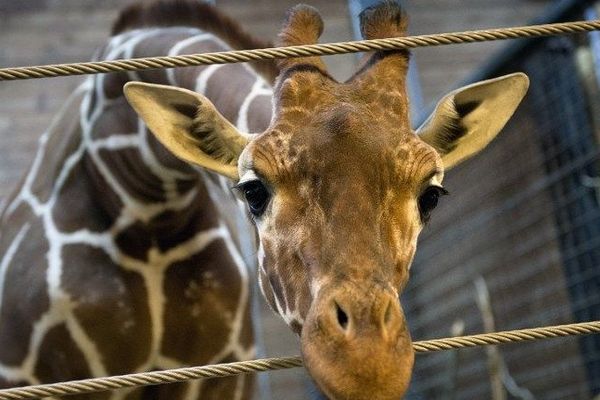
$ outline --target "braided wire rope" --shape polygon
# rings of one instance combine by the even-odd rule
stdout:
[[[20,400],[88,393],[134,387],[179,382],[202,378],[210,378],[225,377],[242,374],[299,367],[303,365],[301,356],[261,359],[213,365],[183,368],[90,379],[0,390],[0,400]],[[511,343],[561,337],[600,333],[600,321],[587,322],[507,331],[413,342],[413,347],[416,353],[425,353],[470,347]]]
[[[600,20],[593,20],[504,28],[423,35],[380,39],[271,48],[207,53],[187,55],[151,57],[90,62],[7,68],[0,69],[0,80],[17,80],[126,71],[133,71],[203,65],[235,63],[262,60],[352,53],[377,50],[392,50],[465,43],[571,34],[591,31],[600,30]]]

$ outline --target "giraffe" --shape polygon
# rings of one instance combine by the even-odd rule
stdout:
[[[272,61],[247,65],[211,66],[186,69],[100,75],[86,79],[65,103],[63,110],[40,139],[35,158],[22,183],[8,200],[0,215],[0,388],[248,359],[255,357],[250,308],[253,238],[239,233],[250,229],[227,180],[209,172],[200,172],[174,157],[150,134],[123,97],[122,84],[133,79],[193,89],[208,96],[239,129],[259,131],[267,127],[271,112],[271,84],[278,70]],[[114,25],[111,39],[96,53],[97,60],[263,47],[268,45],[248,35],[236,23],[209,5],[194,1],[171,0],[135,4],[124,10]],[[95,399],[249,399],[254,379],[245,376],[86,396]]]
[[[258,238],[259,285],[266,300],[299,337],[305,367],[328,399],[398,399],[404,395],[410,380],[414,356],[407,324],[399,299],[407,281],[419,234],[442,196],[448,194],[442,185],[444,172],[482,150],[500,132],[524,96],[530,83],[524,74],[516,73],[462,87],[443,97],[426,123],[414,131],[409,124],[406,77],[409,54],[405,50],[369,53],[359,70],[345,82],[333,80],[319,56],[279,60],[280,73],[273,90],[273,113],[268,127],[262,131],[241,131],[228,122],[206,96],[193,91],[146,82],[128,82],[124,88],[127,99],[161,143],[181,159],[231,179],[251,215]],[[390,1],[365,9],[360,15],[361,36],[366,39],[405,36],[407,20],[399,6]],[[279,45],[316,44],[324,27],[317,10],[303,4],[291,10],[279,35]]]

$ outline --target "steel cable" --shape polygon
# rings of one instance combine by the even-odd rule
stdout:
[[[50,65],[7,68],[0,69],[0,80],[18,80],[127,71],[133,71],[203,65],[235,63],[262,60],[314,56],[343,54],[379,50],[393,50],[465,43],[571,34],[591,31],[600,30],[600,20],[537,25],[521,27],[491,29],[380,39],[271,48],[220,52],[186,55],[153,57]]]
[[[65,382],[0,390],[0,400],[20,400],[88,393],[134,387],[179,382],[202,378],[212,378],[225,377],[248,373],[291,368],[302,366],[301,356],[262,359],[204,366],[190,367],[161,371],[148,372],[125,375]],[[600,333],[600,321],[588,322],[508,331],[414,342],[413,347],[416,353],[426,353],[446,350],[480,346],[502,344],[570,336]]]

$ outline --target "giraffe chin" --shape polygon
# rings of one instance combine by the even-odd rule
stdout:
[[[396,300],[399,322],[391,334],[382,333],[380,325],[376,323],[369,327],[353,325],[351,318],[345,331],[335,326],[338,318],[331,315],[330,307],[312,306],[302,330],[301,342],[304,365],[319,387],[330,400],[350,399],[357,400],[397,400],[403,397],[409,385],[414,361],[414,353],[411,340],[402,313]]]

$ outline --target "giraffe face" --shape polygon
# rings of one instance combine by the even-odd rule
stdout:
[[[306,369],[330,399],[400,399],[408,388],[414,357],[410,337],[399,298],[415,253],[417,237],[441,195],[445,193],[441,185],[444,171],[483,149],[503,127],[526,92],[529,80],[520,73],[474,84],[450,93],[440,102],[434,113],[416,134],[410,129],[405,83],[408,60],[406,52],[374,53],[357,73],[343,84],[332,80],[319,58],[284,59],[280,64],[281,71],[273,92],[274,112],[269,129],[257,136],[237,132],[203,96],[186,90],[132,82],[125,87],[126,96],[159,140],[179,157],[234,179],[259,232],[259,283],[266,299],[300,337]],[[361,13],[361,29],[366,39],[404,35],[406,22],[396,3],[386,2]],[[302,5],[291,12],[280,35],[282,45],[315,43],[323,27],[316,10]]]
[[[385,118],[389,110],[378,103],[366,101],[355,83],[337,84],[319,72],[299,72],[279,83],[276,91],[278,110],[271,128],[251,141],[240,156],[238,189],[245,198],[257,228],[260,246],[258,253],[260,286],[267,301],[302,339],[304,357],[317,367],[326,364],[327,371],[311,372],[332,398],[343,396],[328,382],[316,377],[329,376],[333,379],[342,379],[348,366],[370,359],[378,360],[367,368],[378,368],[380,380],[385,376],[404,387],[410,374],[413,357],[409,335],[399,300],[416,248],[417,237],[444,190],[441,185],[443,167],[440,155],[410,131],[405,108],[393,118]],[[373,393],[372,385],[367,382],[373,374],[364,374],[365,380],[354,380],[354,386]],[[391,394],[405,390],[388,384]],[[336,363],[347,366],[334,372]]]
[[[258,231],[261,287],[272,308],[279,312],[296,333],[300,334],[314,300],[334,286],[352,285],[366,288],[364,293],[357,292],[355,297],[360,298],[376,288],[397,299],[407,280],[409,267],[415,253],[417,237],[442,193],[443,165],[439,153],[410,130],[405,112],[403,121],[398,118],[385,118],[386,111],[376,103],[365,102],[354,84],[337,84],[319,73],[310,72],[293,76],[278,86],[279,109],[271,128],[250,142],[239,158],[239,181],[236,188],[245,199]],[[289,93],[294,87],[306,88],[313,87],[311,94]]]

